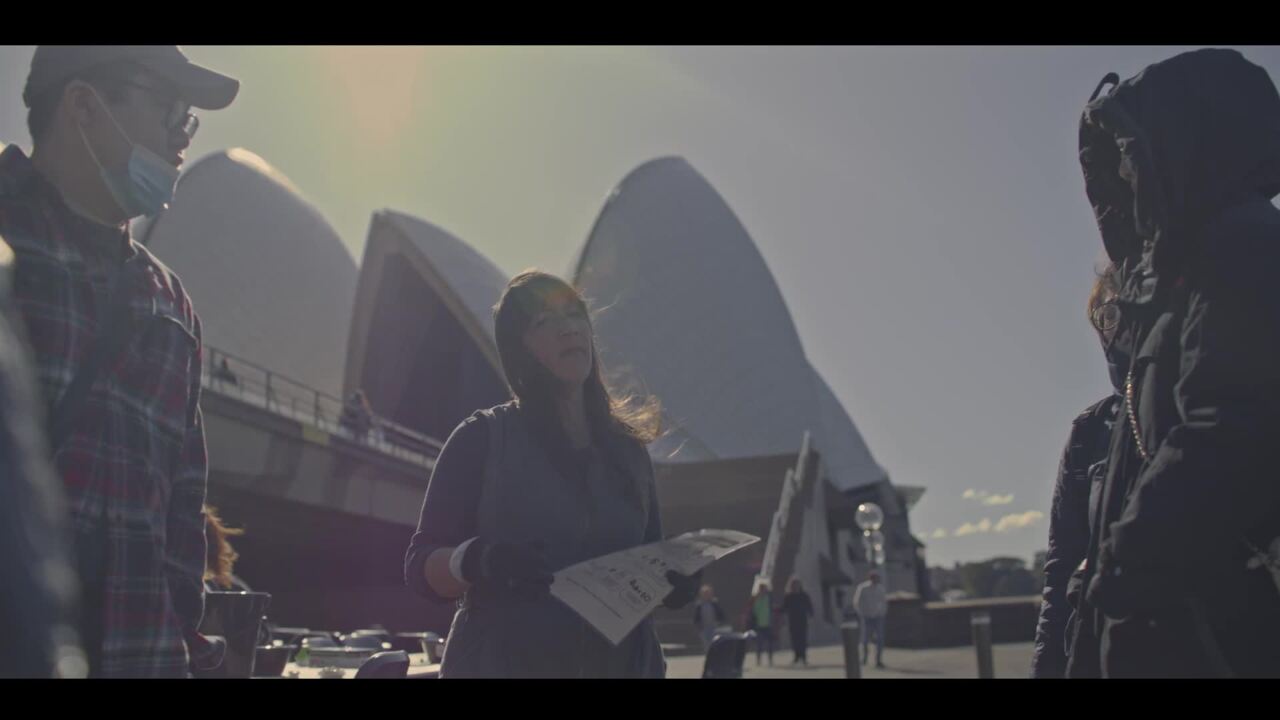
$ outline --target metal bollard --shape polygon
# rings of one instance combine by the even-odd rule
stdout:
[[[991,617],[989,611],[974,611],[971,615],[971,623],[973,642],[977,655],[978,677],[982,679],[989,679],[994,678],[994,669],[992,651],[992,638]]]
[[[859,652],[860,632],[860,626],[858,618],[851,618],[840,625],[841,634],[843,645],[846,675],[846,679],[861,679],[861,665]]]

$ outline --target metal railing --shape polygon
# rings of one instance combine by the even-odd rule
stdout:
[[[372,416],[365,432],[343,415],[348,405],[340,399],[281,374],[205,344],[201,381],[204,389],[256,406],[394,457],[430,468],[442,445],[440,441],[385,418]]]
[[[787,469],[777,509],[774,513],[763,555],[761,568],[757,577],[757,583],[761,578],[773,584],[778,556],[790,514],[792,501],[801,490],[807,470],[806,466],[809,461],[811,445],[810,433],[806,430],[802,438],[801,448],[798,454],[796,467]]]

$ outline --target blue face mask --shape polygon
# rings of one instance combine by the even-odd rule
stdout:
[[[152,216],[167,208],[173,197],[175,187],[180,173],[178,169],[150,150],[133,142],[119,125],[110,111],[106,109],[107,115],[120,133],[131,144],[132,148],[125,172],[111,172],[102,165],[84,133],[83,128],[79,128],[83,140],[98,168],[105,186],[123,212],[130,219],[144,215]],[[107,104],[99,99],[105,111]]]

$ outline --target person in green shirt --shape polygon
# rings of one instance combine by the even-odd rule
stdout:
[[[756,633],[756,646],[757,666],[761,664],[762,653],[767,653],[769,665],[773,665],[774,638],[772,621],[774,612],[769,583],[761,581],[757,586],[749,607],[748,616],[748,628]]]

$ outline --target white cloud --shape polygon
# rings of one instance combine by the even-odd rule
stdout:
[[[955,530],[954,536],[961,537],[973,534],[988,533],[992,527],[991,521],[984,517],[979,523],[965,523]]]
[[[940,539],[947,538],[949,534],[945,528],[937,528],[930,536],[931,539]]]
[[[961,498],[968,500],[980,501],[984,504],[989,505],[1005,504],[1012,501],[1012,496],[1004,496],[996,495],[986,490],[980,490],[969,488],[964,491]],[[1002,500],[1006,497],[1010,498],[1007,502]]]
[[[1007,515],[1001,518],[995,527],[996,532],[1004,533],[1017,529],[1025,528],[1033,525],[1039,522],[1044,516],[1043,512],[1032,510],[1019,514],[1013,514]]]

